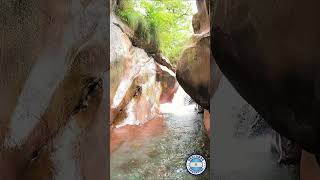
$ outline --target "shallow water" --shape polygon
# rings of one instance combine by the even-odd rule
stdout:
[[[212,146],[214,147],[213,156],[214,158],[211,166],[214,180],[298,180],[298,165],[280,165],[277,161],[279,156],[270,151],[270,141],[269,136],[261,132],[261,134],[254,137],[238,137],[234,135],[236,131],[235,126],[239,120],[238,114],[242,112],[244,106],[248,106],[247,102],[239,95],[227,80],[228,79],[223,78],[220,84],[220,86],[211,103],[213,104],[211,111],[214,112],[214,117],[212,123],[211,121],[214,138]]]
[[[175,105],[180,104],[185,95],[181,94],[181,97],[177,98],[175,97],[172,104],[165,104],[162,108],[164,113],[166,129],[162,134],[151,137],[141,139],[139,138],[123,143],[120,147],[111,154],[111,180],[136,180],[147,179],[154,180],[169,179],[175,180],[180,179],[187,180],[200,179],[202,180],[209,179],[209,174],[208,170],[210,166],[209,159],[209,141],[205,133],[205,130],[203,124],[203,114],[197,114],[196,110],[194,105],[186,105],[186,109],[174,109]],[[185,164],[187,157],[193,153],[198,153],[204,156],[207,161],[207,170],[201,176],[194,176],[189,174],[186,169]],[[169,112],[164,109],[166,109],[177,110]],[[177,96],[179,96],[180,91]]]

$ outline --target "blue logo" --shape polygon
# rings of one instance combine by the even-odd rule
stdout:
[[[188,172],[192,174],[193,175],[198,175],[202,174],[205,171],[206,167],[206,160],[200,155],[196,155],[198,154],[189,156],[186,162],[186,165]]]

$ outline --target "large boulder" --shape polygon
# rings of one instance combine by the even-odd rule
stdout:
[[[211,53],[210,42],[210,24],[207,3],[205,0],[197,0],[197,5],[198,11],[193,18],[193,22],[194,34],[191,39],[191,43],[184,49],[180,58],[176,69],[176,73],[177,79],[181,86],[182,86],[186,93],[188,93],[193,100],[204,108],[209,110],[210,104],[210,97],[213,97],[214,93],[217,88],[222,74],[221,73]]]
[[[180,85],[182,86],[186,93],[188,93],[192,99],[206,109],[209,109],[210,103],[209,91],[210,73],[210,61],[211,57],[210,48],[210,36],[207,34],[195,39],[194,43],[185,49],[180,58],[177,66],[176,73],[177,79]]]
[[[196,0],[198,12],[193,16],[192,22],[194,33],[190,41],[190,43],[184,50],[178,62],[176,70],[176,76],[179,83],[188,95],[198,104],[203,108],[207,110],[204,111],[204,121],[205,127],[210,138],[210,100],[214,95],[218,87],[222,74],[213,57],[211,52],[210,39],[210,32],[209,5],[209,1],[205,0]]]
[[[320,15],[318,8],[320,2],[316,1],[305,3],[296,0],[290,1],[280,1],[276,3],[269,1],[252,1],[218,0],[211,4],[211,8],[214,12],[211,17],[211,21],[214,22],[211,32],[212,51],[218,65],[222,71],[243,98],[255,108],[273,128],[281,134],[301,145],[303,149],[316,154],[320,154],[320,116],[319,112],[320,106],[320,55],[318,49],[320,42],[320,26],[318,22]]]

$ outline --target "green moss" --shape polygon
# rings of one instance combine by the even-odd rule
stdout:
[[[191,13],[191,7],[190,2],[183,0],[155,0],[151,1],[147,0],[122,0],[117,10],[116,11],[119,17],[124,21],[134,30],[137,37],[144,42],[145,46],[155,49],[154,53],[159,50],[165,56],[169,59],[171,63],[175,65],[185,45],[188,41],[192,33],[192,23],[190,19]]]

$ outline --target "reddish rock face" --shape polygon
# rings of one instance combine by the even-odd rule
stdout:
[[[179,85],[176,80],[174,72],[173,72],[169,69],[163,66],[158,64],[157,67],[157,81],[160,82],[161,86],[160,104],[168,103],[172,102],[174,95],[178,89]]]
[[[134,47],[132,47],[129,53],[124,58],[119,60],[115,63],[111,64],[111,90],[110,98],[113,99],[111,104],[112,114],[112,122],[114,125],[121,126],[128,124],[141,124],[153,118],[159,107],[159,102],[161,91],[161,87],[160,83],[156,81],[157,72],[156,69],[156,62],[146,54],[144,50]]]
[[[110,116],[112,124],[118,126],[122,126],[128,124],[142,124],[157,116],[160,103],[171,102],[175,92],[177,91],[178,85],[174,72],[166,67],[157,63],[153,58],[148,55],[144,49],[133,46],[128,36],[130,35],[131,31],[123,22],[112,13],[111,14],[111,34],[110,36],[113,41],[118,43],[111,44],[110,50],[111,74],[111,90],[110,94],[111,104],[111,112]]]
[[[107,134],[108,122],[107,103],[108,71],[109,67],[108,38],[107,9],[105,1],[68,1],[64,0],[50,1],[45,0],[37,1],[31,0],[27,2],[10,0],[1,3],[0,12],[4,17],[4,21],[0,21],[1,30],[0,89],[0,150],[0,180],[7,180],[30,179],[34,180],[47,179],[95,179],[106,179],[108,167],[107,162]]]
[[[208,137],[210,138],[211,134],[210,121],[210,114],[208,110],[204,110],[204,125],[207,132]]]
[[[163,131],[164,122],[161,115],[160,116],[159,107],[160,103],[170,102],[178,88],[178,84],[172,71],[165,67],[159,64],[142,49],[132,45],[127,35],[129,33],[123,32],[128,28],[113,14],[111,14],[111,38],[117,43],[111,44],[111,60],[110,78],[111,86],[110,98],[111,105],[110,109],[111,129],[111,151],[114,151],[122,142],[129,141],[136,138],[143,138],[158,134]],[[114,24],[121,24],[121,27],[125,27],[127,28],[121,28]]]
[[[320,179],[320,175],[319,166],[316,160],[315,156],[303,150],[301,160],[300,177],[301,180],[313,180]]]
[[[137,102],[135,107],[135,111],[136,119],[140,121],[138,122],[142,124],[149,120],[150,116],[152,116],[152,106],[147,99],[149,97],[144,96],[140,96],[137,100]]]

